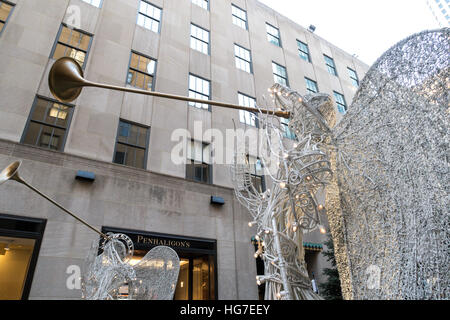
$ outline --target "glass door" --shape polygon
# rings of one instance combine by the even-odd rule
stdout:
[[[181,260],[180,258],[180,271],[177,285],[174,296],[174,300],[189,300],[189,275],[190,265],[190,261],[191,260],[182,258]]]
[[[177,285],[174,297],[174,300],[215,300],[214,260],[212,255],[202,255],[200,256],[185,258],[180,258],[180,271]]]

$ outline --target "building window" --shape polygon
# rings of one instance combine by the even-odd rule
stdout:
[[[138,25],[143,27],[156,33],[158,33],[160,29],[160,26],[162,11],[161,9],[145,1],[141,0],[140,3],[138,18],[137,23]]]
[[[195,50],[199,51],[207,55],[209,54],[209,31],[208,31],[193,24],[191,24],[191,48]]]
[[[132,124],[120,119],[115,149],[115,153],[113,162],[115,163],[137,168],[146,169],[147,157],[147,152],[149,137],[149,128],[143,126]]]
[[[0,0],[0,35],[2,31],[13,9],[14,5],[14,4],[4,1]]]
[[[71,29],[62,24],[58,35],[58,39],[51,56],[54,61],[62,57],[70,57],[76,60],[83,69],[85,66],[88,54],[92,39],[92,36],[79,30]]]
[[[257,191],[261,193],[265,191],[266,190],[265,186],[264,173],[264,168],[261,160],[258,158],[251,156],[247,155],[247,162],[250,168],[250,179],[252,183],[252,184],[256,189]]]
[[[156,60],[143,56],[132,51],[130,59],[130,64],[127,77],[127,84],[131,85],[138,88],[149,91],[153,90],[154,86],[154,77],[156,66]]]
[[[296,139],[296,135],[293,133],[289,127],[289,119],[281,118],[281,124],[283,129],[283,133],[284,137],[285,137],[289,139],[294,140]]]
[[[338,75],[336,69],[335,64],[333,58],[330,57],[326,55],[324,55],[326,65],[329,73],[336,76]]]
[[[345,114],[347,111],[347,106],[346,104],[344,95],[341,94],[335,91],[333,91],[334,95],[337,105],[338,111],[343,114]]]
[[[210,98],[210,81],[203,79],[193,75],[189,75],[189,97],[192,98],[205,100],[209,100]],[[207,104],[198,103],[192,102],[187,103],[191,106],[198,108],[205,109],[209,110],[209,105]]]
[[[29,119],[22,138],[22,143],[50,149],[52,150],[63,151],[65,143],[67,132],[72,118],[73,108],[71,105],[63,104],[51,99],[41,97],[37,97],[33,105]]]
[[[247,30],[247,14],[245,10],[243,10],[236,6],[232,4],[232,22],[236,25],[246,30]]]
[[[199,182],[207,183],[212,184],[212,173],[211,156],[211,152],[210,145],[197,141],[191,140],[193,141],[188,142],[188,148],[187,153],[188,159],[186,169],[186,179],[193,180]]]
[[[273,43],[275,45],[281,47],[281,42],[280,38],[279,29],[267,23],[266,22],[267,37],[269,42]]]
[[[285,86],[288,87],[288,81],[286,69],[285,67],[278,64],[274,62],[272,62],[273,73],[274,77],[274,82]]]
[[[101,6],[102,2],[102,0],[83,0],[83,1],[92,5],[98,8]]]
[[[252,72],[251,57],[250,51],[240,46],[235,44],[235,58],[236,66],[237,68],[247,72],[250,73]]]
[[[247,111],[243,110],[239,110],[240,116],[240,122],[252,126],[257,127],[258,125],[257,121],[256,116],[254,113]],[[255,113],[256,111],[256,100],[253,98],[243,94],[239,93],[238,92],[238,97],[239,105],[242,106],[251,108],[255,108]]]
[[[349,75],[352,83],[355,87],[359,87],[359,81],[356,71],[355,71],[352,69],[351,68],[347,68],[348,72]]]
[[[209,10],[209,0],[191,0],[192,2],[193,3],[201,7],[206,10]]]
[[[299,56],[304,60],[308,62],[311,62],[310,54],[309,52],[309,48],[307,44],[302,42],[298,40],[297,39],[298,50]]]
[[[310,79],[305,77],[306,87],[308,92],[313,93],[317,93],[318,91],[318,87],[316,82]]]

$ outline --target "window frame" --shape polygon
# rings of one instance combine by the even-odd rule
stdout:
[[[286,83],[285,87],[289,87],[289,83],[288,76],[287,68],[285,66],[281,65],[274,61],[272,61],[272,70],[273,76],[276,76],[285,79]],[[284,77],[278,74],[274,73],[273,68],[273,64],[275,64],[280,67],[284,68],[286,76],[287,77]],[[274,82],[279,84],[280,84],[280,83],[276,81]],[[285,85],[283,84],[281,84],[281,85]]]
[[[255,108],[255,112],[248,111],[244,110],[239,110],[240,114],[239,121],[240,119],[240,123],[242,123],[246,126],[249,126],[255,128],[259,128],[259,120],[256,116],[258,110]],[[254,127],[253,125],[246,122],[242,122],[241,119],[241,114],[244,114],[244,119],[246,119],[245,114],[246,113],[247,113],[255,115],[255,123]],[[250,99],[252,99],[255,101],[255,105],[256,107],[256,98],[253,97],[238,91],[238,105],[246,107],[250,107],[248,106],[239,104],[239,95],[241,95]]]
[[[207,79],[189,72],[188,77],[188,96],[191,91],[202,96],[206,96],[209,98],[204,102],[211,101],[212,93],[212,88],[211,81]],[[208,96],[201,92],[196,91],[190,89],[190,82],[191,76],[202,80],[208,82],[209,88],[209,94]],[[188,102],[188,107],[193,107],[197,109],[204,110],[211,112],[211,105],[207,103],[203,103],[195,102]],[[197,104],[206,104],[209,106],[206,108],[200,107],[200,108],[195,105]],[[191,103],[195,104],[191,106]]]
[[[197,51],[201,53],[209,56],[210,55],[210,51],[211,35],[210,31],[201,27],[198,25],[191,22],[190,26],[190,40],[193,39],[197,41],[199,41],[205,44],[207,44],[207,49],[208,47],[207,53],[204,52],[194,48],[192,48],[191,41],[190,42],[190,49],[193,50]],[[207,32],[208,36],[208,42],[207,42],[192,35],[192,26]]]
[[[202,144],[202,161],[201,163],[195,163],[195,160],[193,160],[189,158],[186,159],[186,170],[185,174],[186,180],[187,180],[199,183],[208,184],[213,184],[213,165],[205,162],[203,157],[204,153],[204,148],[208,146],[212,146],[212,144],[210,143],[206,143],[202,141],[192,139],[188,141],[188,143],[197,142]],[[201,181],[195,180],[195,164],[200,165],[207,165],[208,167],[208,181]],[[193,176],[191,179],[188,175],[188,166],[193,166],[194,172]],[[212,161],[212,151],[210,148],[210,158]],[[203,176],[203,170],[202,172],[202,178]]]
[[[131,168],[147,170],[148,158],[148,152],[150,139],[151,127],[138,123],[120,118],[117,126],[117,130],[114,149],[113,157],[112,162],[114,164],[120,165]],[[125,145],[126,147],[130,147],[138,149],[143,149],[145,150],[144,155],[145,153],[144,160],[144,168],[140,168],[135,166],[131,166],[124,164],[122,164],[115,162],[117,147],[118,144]],[[119,134],[120,130],[120,126],[121,122],[147,129],[147,133],[146,137],[145,148],[142,147],[131,143],[118,141]]]
[[[267,22],[266,23],[266,30],[267,38],[268,42],[281,48],[282,48],[282,44],[280,31],[279,28],[276,27]],[[273,27],[272,28],[277,30],[278,36],[272,35],[274,34],[269,33],[267,26]],[[268,36],[270,36],[278,40],[278,44],[276,44],[269,40]]]
[[[308,44],[297,39],[296,38],[298,51],[299,53],[299,57],[305,61],[312,63],[311,56]],[[301,48],[300,44],[306,47],[307,52],[306,52]],[[300,55],[300,52],[306,55],[307,56],[307,60],[301,53]]]
[[[5,0],[0,0],[0,3],[4,3],[11,6],[12,7],[8,15],[8,16],[5,21],[1,20],[0,19],[0,23],[3,23],[3,26],[1,30],[0,31],[0,37],[2,34],[4,29],[5,29],[8,22],[12,15],[15,8],[16,4],[13,3]]]
[[[68,48],[75,50],[80,51],[85,53],[85,57],[83,65],[83,66],[80,67],[84,70],[86,66],[91,48],[93,41],[94,35],[90,33],[76,28],[72,28],[67,25],[68,24],[62,23],[61,22],[59,31],[58,31],[56,39],[52,48],[51,53],[49,58],[52,59],[55,53],[58,44],[60,44]],[[90,37],[90,41],[88,46],[87,51],[77,48],[65,43],[59,41],[62,32],[64,27],[65,27],[71,30],[81,33]]]
[[[130,69],[134,71],[142,74],[147,75],[152,77],[152,86],[151,91],[154,91],[155,89],[156,75],[158,62],[157,59],[152,58],[149,56],[139,53],[135,50],[131,50],[128,67],[127,70],[127,74],[125,82],[126,85],[129,85],[139,89],[146,90],[128,83],[128,76]],[[134,54],[149,59],[155,62],[155,66],[154,70],[153,75],[131,67],[132,55]]]
[[[338,112],[344,115],[348,112],[348,108],[345,97],[344,95],[338,92],[333,90],[333,94],[335,99],[336,105],[337,103]],[[344,104],[340,103],[336,97],[337,95],[342,97]],[[342,112],[339,110],[339,106],[344,107],[344,111],[346,112]]]
[[[248,49],[235,43],[234,44],[235,48],[234,52],[235,56],[235,64],[236,68],[245,72],[250,73],[248,74],[253,74],[252,58],[251,51]],[[236,47],[238,47],[248,52],[250,60],[251,61],[248,61],[243,58],[236,55]],[[238,59],[244,62],[249,64],[249,71],[247,72],[247,71],[242,69],[237,66],[236,59]]]
[[[139,15],[143,15],[145,17],[149,18],[154,21],[157,21],[158,23],[158,31],[155,33],[160,34],[161,30],[161,28],[163,17],[163,13],[162,15],[163,10],[162,8],[153,4],[146,0],[139,0],[139,3],[137,16],[136,21],[136,25],[141,27],[148,31],[155,32],[151,29],[149,29],[143,26],[138,23],[139,19]],[[156,8],[160,10],[161,12],[160,20],[156,20],[155,18],[151,17],[146,14],[140,12],[140,5],[141,1]]]
[[[232,23],[235,25],[243,29],[248,30],[248,16],[247,11],[232,3],[231,2],[232,9],[231,14],[232,12]],[[233,7],[241,11],[246,14],[245,15],[246,19],[245,20],[241,20],[243,19],[239,17],[234,14],[233,13]],[[234,17],[239,20],[245,23],[245,28],[242,28],[243,27],[235,23],[234,22],[233,17]]]
[[[196,4],[198,3],[193,1],[195,0],[191,0],[191,3],[197,5],[195,6],[199,6],[199,7],[208,11],[210,11],[210,0],[199,0],[205,2],[207,3],[207,8],[205,8],[202,6],[198,4]]]
[[[280,123],[283,127],[283,137],[286,138],[290,140],[297,140],[297,137],[295,133],[290,130],[289,125],[290,119],[280,118]]]
[[[338,77],[338,75],[336,65],[334,59],[325,54],[323,54],[325,62],[325,64],[327,67],[328,72],[333,75],[337,77]],[[329,64],[329,61],[333,62],[332,63],[332,65]],[[332,68],[333,72],[330,71]]]
[[[30,111],[27,120],[27,122],[23,131],[20,141],[21,144],[26,145],[32,146],[43,149],[48,150],[59,152],[64,152],[69,130],[70,130],[70,126],[73,118],[73,114],[75,109],[75,105],[67,103],[63,103],[55,99],[46,97],[41,95],[37,94],[34,100]],[[33,145],[24,143],[25,138],[30,126],[31,122],[36,123],[42,126],[46,126],[58,129],[65,131],[62,143],[61,144],[61,150],[56,150],[49,148],[42,147],[38,145],[34,144]],[[54,103],[62,105],[70,108],[70,112],[68,112],[67,127],[65,128],[54,124],[50,124],[43,121],[37,120],[32,120],[32,117],[37,105],[38,99],[47,101],[47,103]]]
[[[347,67],[348,73],[351,81],[353,85],[353,86],[357,87],[361,86],[359,84],[359,78],[356,71],[353,69],[349,67]],[[352,73],[354,74],[355,78],[352,77]],[[356,86],[355,84],[356,82]]]
[[[319,91],[319,90],[318,86],[317,81],[311,79],[307,77],[303,77],[305,78],[306,88],[306,90],[311,93],[318,93]],[[312,82],[315,85],[316,91],[310,90],[308,86],[308,82]]]

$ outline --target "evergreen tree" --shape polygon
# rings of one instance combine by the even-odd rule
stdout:
[[[342,294],[339,276],[336,263],[334,251],[333,241],[329,233],[327,241],[324,244],[327,246],[328,250],[322,252],[325,256],[327,260],[331,263],[332,267],[330,268],[325,268],[322,273],[327,277],[327,281],[324,283],[319,285],[320,289],[320,293],[322,297],[328,300],[342,300]]]

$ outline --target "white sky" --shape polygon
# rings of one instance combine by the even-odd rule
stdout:
[[[428,29],[435,29],[439,27],[428,6],[426,0],[258,0],[307,29],[311,24],[316,26],[316,34],[349,53],[358,55],[358,58],[369,65],[373,64],[379,57],[393,45],[412,34]]]

